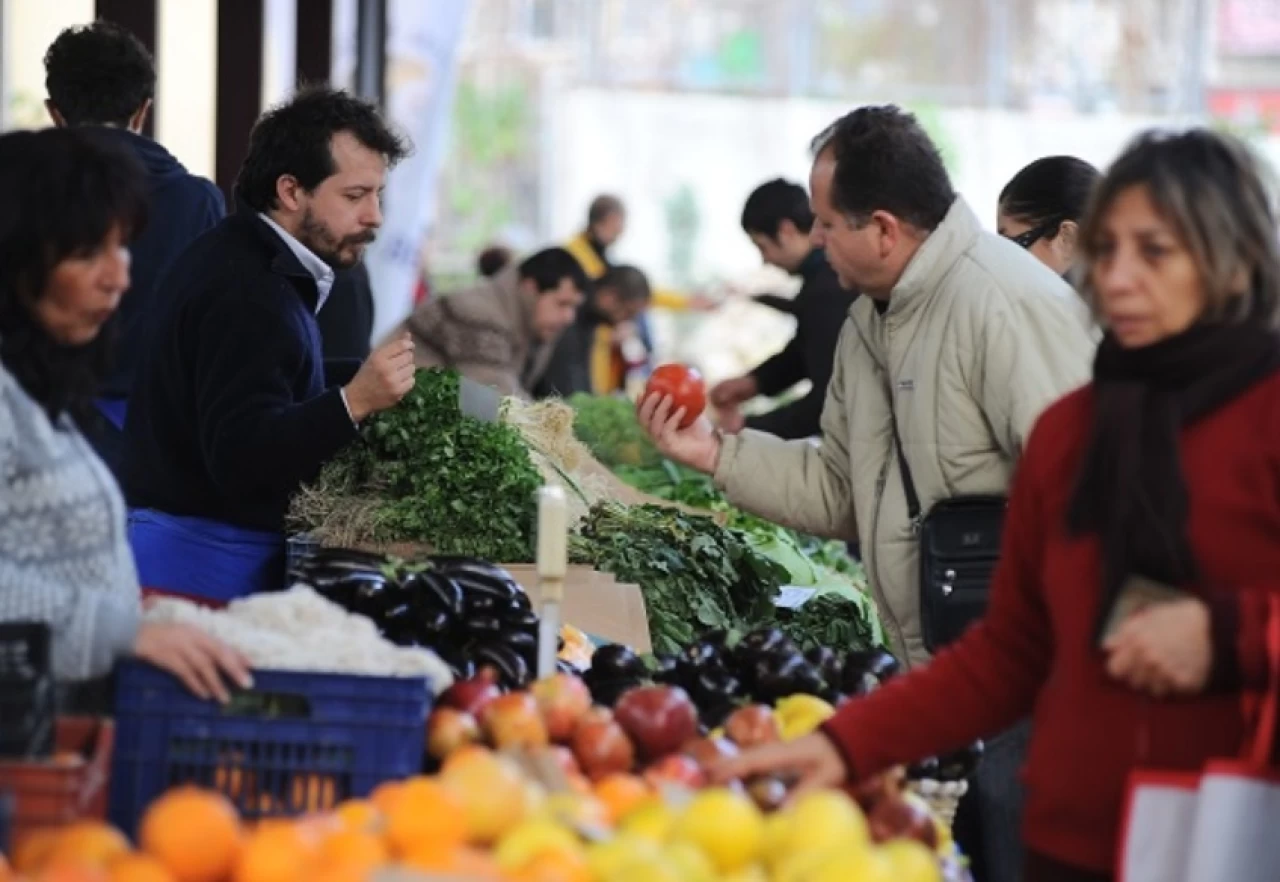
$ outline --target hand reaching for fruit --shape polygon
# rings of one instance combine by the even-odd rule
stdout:
[[[793,800],[802,793],[815,790],[838,787],[846,782],[849,772],[844,760],[832,742],[822,733],[814,733],[793,741],[769,744],[746,751],[739,755],[714,764],[708,771],[713,782],[726,783],[735,780],[745,780],[763,775],[776,775],[798,778],[797,782],[789,797]]]
[[[713,473],[718,463],[721,446],[721,438],[707,418],[700,415],[705,402],[698,402],[697,411],[690,411],[690,405],[671,394],[647,387],[645,394],[639,402],[638,413],[639,422],[652,439],[660,452],[667,458],[708,474]]]

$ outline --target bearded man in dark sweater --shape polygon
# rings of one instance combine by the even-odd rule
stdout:
[[[332,295],[337,274],[357,265],[382,222],[381,197],[388,169],[407,149],[370,104],[337,90],[308,89],[264,115],[255,127],[236,185],[236,212],[194,243],[175,263],[163,282],[152,349],[137,380],[125,427],[124,487],[130,507],[130,537],[143,587],[221,604],[241,595],[280,587],[283,578],[285,514],[293,494],[356,436],[362,420],[397,403],[413,385],[413,342],[398,336],[374,352],[358,369],[326,372],[316,315]]]

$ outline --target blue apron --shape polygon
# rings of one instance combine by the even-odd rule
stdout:
[[[193,517],[175,516],[148,509],[131,509],[129,513],[129,537],[142,588],[182,595],[215,604],[223,604],[251,594],[283,589],[285,566],[285,543],[283,534],[241,528],[222,522]]]

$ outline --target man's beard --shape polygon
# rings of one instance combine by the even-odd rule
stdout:
[[[358,246],[370,243],[376,238],[373,231],[341,237],[336,236],[325,223],[315,216],[311,209],[306,208],[302,217],[299,230],[299,241],[333,269],[349,269],[358,263],[362,252],[357,251]]]

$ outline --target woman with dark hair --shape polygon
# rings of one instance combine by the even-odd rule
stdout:
[[[1137,767],[1199,771],[1210,758],[1237,756],[1247,734],[1241,712],[1243,692],[1268,688],[1267,632],[1280,584],[1280,275],[1276,220],[1261,173],[1246,148],[1229,138],[1201,129],[1179,134],[1146,134],[1130,146],[1102,180],[1081,234],[1086,275],[1084,293],[1106,333],[1094,362],[1093,382],[1049,407],[1030,436],[1013,485],[1000,560],[986,616],[932,661],[867,697],[846,703],[818,735],[748,753],[716,770],[720,778],[786,769],[801,774],[801,786],[832,785],[947,752],[1032,715],[1023,834],[1028,851],[1026,880],[1109,880],[1115,861],[1126,781]]]
[[[199,696],[227,698],[222,674],[247,685],[249,668],[240,655],[197,630],[176,624],[142,624],[139,586],[126,536],[124,503],[110,473],[81,436],[76,421],[90,418],[109,343],[101,332],[130,283],[128,243],[145,223],[147,191],[137,162],[90,130],[50,130],[0,135],[0,391],[0,621],[44,621],[51,627],[53,673],[62,683],[79,684],[105,676],[120,656],[134,654],[176,674]]]
[[[1088,163],[1072,156],[1052,156],[1036,160],[1017,173],[1002,190],[998,202],[998,232],[1027,250],[1056,273],[1065,276],[1075,266],[1078,254],[1079,226],[1086,212],[1092,191],[1100,178],[1098,170]]]

